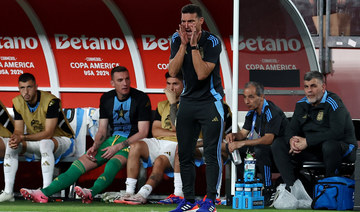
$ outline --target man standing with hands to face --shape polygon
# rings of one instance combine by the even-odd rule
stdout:
[[[203,19],[201,8],[196,5],[190,4],[183,7],[181,11],[181,23],[177,32],[173,34],[171,42],[171,52],[169,66],[169,72],[171,76],[175,76],[178,72],[182,71],[184,80],[184,91],[181,96],[177,119],[176,129],[178,141],[178,148],[180,164],[180,169],[183,186],[184,199],[174,211],[188,211],[198,209],[194,199],[195,197],[194,187],[195,177],[194,152],[199,135],[201,129],[202,130],[204,143],[204,155],[206,159],[206,168],[207,198],[197,211],[216,211],[214,202],[221,177],[220,173],[222,168],[221,159],[221,146],[224,124],[224,112],[222,99],[224,95],[221,83],[219,58],[221,50],[221,42],[216,36],[206,31],[202,30]]]

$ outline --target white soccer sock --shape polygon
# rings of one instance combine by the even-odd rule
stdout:
[[[13,190],[15,178],[18,167],[18,155],[21,150],[22,150],[22,146],[21,143],[17,149],[14,149],[10,148],[7,144],[6,149],[6,153],[4,159],[3,168],[4,166],[4,177],[5,185],[4,192],[12,194],[13,192]]]
[[[134,194],[135,193],[135,189],[137,181],[137,179],[131,178],[127,178],[125,183],[126,185],[126,193],[130,194]]]
[[[151,185],[147,184],[145,184],[145,185],[141,187],[140,191],[138,193],[145,198],[146,198],[151,194],[152,190],[153,189]]]
[[[50,185],[53,179],[53,174],[54,170],[55,160],[53,152],[55,146],[52,140],[48,139],[40,140],[41,165],[43,181],[43,188],[44,188]]]
[[[184,195],[182,189],[182,183],[181,174],[179,173],[174,173],[174,195],[183,197]]]

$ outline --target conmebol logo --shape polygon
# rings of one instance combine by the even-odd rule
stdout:
[[[251,51],[268,51],[272,52],[293,51],[299,51],[301,48],[301,43],[298,39],[292,38],[293,39],[278,38],[274,39],[270,38],[263,38],[260,36],[253,38],[244,39],[244,37],[240,35],[239,40],[239,50],[243,50],[245,49]],[[232,35],[230,38],[231,42],[231,46],[233,44],[232,39]],[[230,47],[233,49],[233,46]]]
[[[38,42],[36,38],[32,37],[25,37],[27,38],[19,37],[0,37],[0,49],[36,49],[38,46]]]
[[[81,37],[70,37],[66,34],[55,34],[54,37],[55,37],[56,49],[65,49],[72,48],[76,50],[82,49],[89,50],[111,50],[113,49],[118,50],[122,50],[124,47],[124,43],[122,39],[120,38],[115,38],[99,37],[101,38],[93,37],[87,37],[84,35],[79,36]]]

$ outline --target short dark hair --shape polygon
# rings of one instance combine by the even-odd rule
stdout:
[[[183,76],[181,71],[179,71],[174,78],[176,78],[181,81],[183,81]],[[167,73],[166,71],[165,76],[166,79],[172,77],[172,75],[171,77],[168,71]]]
[[[190,13],[191,14],[196,13],[198,18],[203,17],[202,15],[202,11],[200,7],[197,5],[193,4],[189,4],[187,5],[186,5],[182,8],[181,13],[184,14]]]
[[[116,66],[118,67],[114,67],[111,71],[111,78],[112,80],[115,72],[126,72],[124,71],[128,72],[127,68],[122,66]]]
[[[36,84],[36,81],[34,75],[30,73],[24,73],[20,75],[18,81],[19,82],[26,82],[31,80],[35,82]]]
[[[253,81],[250,81],[245,84],[245,89],[251,86],[254,86],[256,89],[256,95],[259,96],[263,95],[264,93],[264,87],[262,83]]]
[[[315,78],[316,79],[318,79],[321,83],[325,83],[325,79],[323,74],[317,71],[310,71],[306,73],[305,72],[304,79],[305,81],[309,81]]]

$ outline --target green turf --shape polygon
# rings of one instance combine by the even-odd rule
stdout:
[[[156,212],[169,211],[175,209],[177,205],[168,205],[148,204],[137,206],[125,205],[121,204],[107,203],[96,201],[90,204],[82,204],[81,201],[73,201],[57,202],[45,203],[47,204],[34,203],[24,200],[17,200],[14,202],[8,202],[0,203],[0,211],[50,211],[72,212],[95,212],[99,211],[106,212],[110,212],[114,211],[119,212],[125,212],[129,211],[138,212]],[[249,210],[247,211],[252,212],[283,212],[292,211],[301,212],[306,211],[308,212],[312,210],[277,210],[273,208],[265,208],[267,209]],[[235,210],[228,206],[217,206],[217,212],[225,212],[230,211],[234,212],[239,211],[245,211],[243,210]],[[320,212],[319,209],[315,211]],[[328,209],[326,212],[330,212]]]

